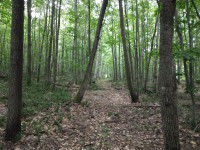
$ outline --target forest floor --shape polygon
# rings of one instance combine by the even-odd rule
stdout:
[[[163,139],[161,127],[161,122],[160,107],[157,96],[154,94],[142,94],[140,97],[141,102],[137,103],[131,103],[128,91],[123,84],[116,84],[106,80],[97,82],[98,87],[94,90],[87,90],[85,94],[81,105],[69,101],[63,102],[60,106],[52,105],[44,108],[31,116],[23,118],[22,125],[22,134],[21,139],[17,142],[6,142],[3,140],[3,136],[0,137],[0,149],[13,149],[17,150],[24,149],[43,149],[48,150],[52,149],[69,150],[108,150],[106,149],[115,150],[157,150],[163,148]],[[186,126],[188,114],[188,97],[181,94],[182,90],[180,85],[179,90],[178,97],[181,101],[179,110],[180,118],[180,139],[182,150],[200,150],[200,135],[199,131],[194,133],[188,126]],[[0,116],[5,115],[7,110],[5,104],[0,100]],[[75,85],[70,88],[71,95],[74,95],[77,91],[79,86]],[[4,127],[0,123],[0,135],[4,134]],[[47,101],[51,98],[48,93],[44,95]]]

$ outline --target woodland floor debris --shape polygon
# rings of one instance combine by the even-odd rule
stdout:
[[[44,149],[77,150],[75,149],[92,150],[96,149],[103,150],[123,150],[121,149],[130,150],[155,150],[163,148],[163,140],[161,126],[160,106],[158,102],[141,102],[132,104],[127,91],[123,85],[119,89],[112,86],[111,82],[103,81],[98,82],[102,87],[98,90],[93,91],[89,89],[85,94],[82,105],[71,102],[72,103],[63,103],[56,112],[54,106],[50,106],[48,109],[44,109],[31,118],[27,118],[22,120],[22,139],[16,143],[8,142],[3,141],[3,136],[0,137],[0,149]],[[193,131],[182,126],[184,119],[180,118],[180,138],[182,149],[187,150],[195,149],[194,150],[200,149],[200,136],[199,132],[193,133]],[[5,116],[6,108],[4,104],[0,101],[0,117]],[[4,129],[1,125],[0,130],[0,134],[4,135]],[[76,93],[77,89],[75,87],[72,92]],[[141,99],[146,96],[142,94]]]

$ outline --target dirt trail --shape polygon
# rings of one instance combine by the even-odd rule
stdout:
[[[101,87],[101,89],[95,91],[87,90],[83,99],[83,101],[88,103],[84,105],[79,105],[75,103],[68,104],[64,104],[59,109],[57,113],[53,111],[53,106],[46,111],[41,112],[31,121],[29,121],[30,126],[27,126],[26,130],[22,132],[23,136],[21,141],[13,145],[12,143],[6,143],[8,149],[38,149],[81,150],[158,150],[163,148],[163,142],[161,126],[161,122],[160,107],[156,104],[148,102],[141,102],[136,104],[132,104],[127,90],[123,87],[116,88],[112,87],[112,83],[107,81],[99,81],[98,83]],[[181,129],[180,134],[181,144],[183,150],[198,149],[198,143],[196,146],[191,144],[191,140],[198,141],[198,139],[191,138],[191,134]],[[38,124],[42,124],[50,112],[51,116],[42,127],[43,133],[38,142],[38,135],[33,134],[35,129],[31,123],[33,120],[38,121]],[[55,120],[59,120],[60,116],[63,116],[61,123],[57,127],[55,124]]]
[[[126,106],[131,104],[131,100],[129,96],[128,92],[124,87],[120,87],[119,89],[112,87],[112,83],[107,81],[102,80],[97,82],[97,83],[100,87],[100,90],[95,91],[87,90],[83,98],[83,101],[85,101],[89,102],[93,105],[101,105],[118,106],[122,106],[122,105]]]

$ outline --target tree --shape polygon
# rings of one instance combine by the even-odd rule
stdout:
[[[54,31],[54,22],[55,8],[55,0],[52,0],[52,9],[51,24],[51,29],[50,40],[49,47],[49,51],[47,59],[47,63],[46,74],[46,79],[45,83],[46,85],[50,85],[51,80],[50,82],[51,70],[51,58],[52,50],[52,46]]]
[[[22,98],[22,74],[23,54],[23,46],[24,26],[24,0],[19,0],[17,1],[13,0],[12,7],[12,19],[11,40],[11,44],[10,59],[10,63],[9,84],[9,91],[8,108],[8,112],[6,128],[5,140],[14,140],[14,139],[21,131],[21,118]]]
[[[132,102],[137,102],[138,100],[138,95],[136,95],[133,88],[133,84],[131,78],[130,69],[129,67],[128,56],[126,44],[125,30],[124,23],[123,15],[122,0],[119,0],[119,7],[120,21],[121,33],[123,46],[124,54],[125,67],[126,71],[126,75],[128,87],[129,91],[131,96]]]
[[[55,88],[56,79],[57,73],[57,67],[58,53],[58,42],[59,38],[60,24],[61,9],[62,0],[60,0],[59,5],[58,21],[58,26],[56,30],[57,30],[56,33],[56,51],[55,49],[56,53],[55,51],[54,64],[54,78],[53,81],[54,79],[53,83],[54,81],[53,88],[54,90]]]
[[[174,80],[173,67],[172,47],[173,27],[174,20],[173,18],[175,13],[176,5],[176,1],[162,0],[161,2],[160,23],[160,60],[159,74],[158,87],[159,93],[161,106],[162,126],[164,142],[164,148],[167,150],[180,150],[179,136],[178,119],[177,103],[176,96],[176,90],[174,84],[176,81]]]
[[[27,85],[30,85],[31,83],[31,0],[27,0],[27,6],[28,20],[28,45],[27,60]]]
[[[91,53],[89,61],[86,72],[84,78],[84,79],[78,92],[75,98],[75,101],[79,103],[81,103],[83,97],[86,89],[87,89],[88,82],[91,74],[94,61],[95,55],[97,50],[98,44],[100,38],[100,34],[103,23],[103,21],[106,9],[108,2],[108,0],[103,0],[101,11],[99,17],[98,23],[96,31],[95,39],[93,44],[93,48]]]

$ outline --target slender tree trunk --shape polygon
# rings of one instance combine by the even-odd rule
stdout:
[[[100,37],[98,47],[96,61],[95,66],[94,79],[94,83],[97,79],[98,72],[99,64],[99,59],[100,51],[101,43],[102,29],[101,30]]]
[[[158,62],[157,64],[158,60],[157,61],[158,57],[159,56],[154,56],[154,62],[153,69],[154,67],[153,71],[154,69],[153,76],[153,91],[157,92],[157,70]],[[159,50],[159,41],[160,27],[160,16],[158,20],[157,30],[156,45],[156,52],[160,51]]]
[[[55,8],[55,0],[52,0],[52,9],[51,24],[51,31],[50,38],[49,49],[47,61],[47,68],[46,79],[45,83],[46,85],[50,85],[51,81],[51,59],[52,50],[52,46],[54,31],[54,22]]]
[[[165,150],[180,150],[179,134],[178,119],[177,101],[176,96],[176,91],[174,81],[173,67],[172,46],[173,29],[174,17],[176,5],[176,0],[172,1],[167,0],[163,0],[162,2],[162,6],[160,14],[160,57],[159,78],[158,85],[160,100],[161,106],[162,126],[164,142],[164,146]]]
[[[62,48],[62,52],[61,61],[62,61],[61,66],[61,73],[63,76],[64,72],[64,64],[65,66],[64,60],[64,56],[65,50],[64,52],[65,46],[65,41],[64,43],[65,39],[65,35],[63,34]]]
[[[138,95],[136,95],[135,91],[134,93],[133,85],[131,80],[130,67],[129,69],[128,55],[126,45],[125,31],[124,22],[123,15],[122,0],[119,0],[119,5],[120,23],[121,33],[123,46],[124,54],[125,67],[126,71],[126,75],[128,87],[129,91],[131,96],[132,102],[137,102],[138,100]]]
[[[53,90],[55,90],[55,86],[57,73],[57,69],[58,65],[57,67],[58,53],[58,43],[59,45],[58,41],[59,43],[59,38],[60,24],[61,9],[62,0],[60,0],[59,5],[58,21],[58,25],[56,31],[57,29],[56,34],[56,47],[55,51],[54,66],[54,77],[53,81],[54,79]]]
[[[153,50],[153,46],[154,40],[156,33],[157,26],[158,20],[158,16],[156,20],[156,21],[153,35],[151,41],[151,46],[150,50],[149,57],[147,60],[146,71],[145,78],[144,87],[144,91],[148,90],[147,89],[147,85],[149,72],[149,67],[151,59],[151,53]]]
[[[191,0],[193,6],[198,17],[200,20],[200,15],[197,8],[195,2],[194,4],[194,0]]]
[[[189,61],[189,78],[190,76],[189,80],[190,82],[189,87],[189,91],[192,101],[192,107],[191,105],[192,113],[192,120],[191,125],[192,123],[192,128],[195,128],[197,124],[196,121],[196,105],[194,91],[195,86],[194,83],[194,70],[193,61],[191,58]],[[193,48],[193,37],[191,32],[192,32],[191,26],[190,23],[190,13],[189,4],[188,0],[186,0],[187,12],[186,16],[187,16],[188,27],[189,39],[189,47],[191,51]]]
[[[139,22],[138,7],[138,0],[136,0],[136,36],[135,51],[135,76],[136,80],[137,94],[139,99],[140,88],[139,73],[139,61],[138,54],[138,50],[139,44],[138,46],[139,40]]]
[[[129,28],[129,23],[127,9],[127,0],[125,0],[125,4],[124,2],[125,6],[124,4],[125,10],[125,16],[126,20],[127,32],[128,46],[128,52],[129,56],[128,54],[129,58],[130,65],[131,77],[133,81],[133,69],[134,71],[133,66],[133,62],[132,58],[131,45],[130,39]]]
[[[121,62],[120,64],[121,59],[120,61],[121,57],[120,59],[121,55],[121,46],[119,42],[118,55],[118,63],[119,61],[118,65],[119,69],[118,67],[119,74],[119,78],[121,81],[122,77],[121,68]]]
[[[77,49],[78,45],[77,34],[77,32],[78,15],[77,8],[78,10],[78,0],[74,0],[74,11],[75,15],[74,30],[74,42],[73,46],[72,59],[72,63],[73,61],[72,66],[73,64],[72,68],[73,68],[72,70],[74,81],[77,82],[77,68],[76,59],[78,47]]]
[[[49,4],[49,0],[47,2],[46,11],[45,16],[45,20],[44,29],[42,36],[42,40],[40,50],[38,62],[38,67],[37,78],[37,82],[41,81],[40,80],[41,65],[41,61],[43,52],[43,47],[45,36],[47,29],[47,19]]]
[[[182,33],[180,31],[180,27],[178,22],[176,21],[176,30],[178,34],[178,36],[180,40],[181,51],[184,52],[184,48],[183,37]],[[186,87],[189,87],[189,77],[188,72],[187,61],[185,57],[183,59],[184,68],[184,72],[186,80]],[[178,20],[179,20],[178,11],[177,9],[176,13],[175,18],[176,16],[176,20]]]
[[[12,19],[11,40],[11,44],[10,59],[10,63],[9,84],[9,88],[8,109],[7,122],[6,127],[5,140],[9,141],[10,140],[14,140],[17,135],[20,134],[21,130],[21,119],[22,99],[22,84],[23,54],[23,46],[24,26],[24,0],[13,0],[12,3]]]
[[[27,85],[30,85],[31,83],[31,7],[32,3],[31,5],[31,0],[27,0],[27,6],[28,20],[28,45],[27,60]]]
[[[92,17],[90,15],[92,15],[90,14],[91,12],[90,12],[90,0],[88,0],[88,56],[90,56],[90,53],[91,53],[91,42],[90,41],[91,41],[91,37],[90,37],[91,36],[91,33],[90,33],[91,32],[91,24],[90,24],[90,18]],[[90,58],[88,57],[88,58]]]
[[[103,0],[103,2],[101,10],[99,17],[99,19],[96,31],[95,39],[93,44],[93,48],[91,53],[89,63],[87,67],[87,71],[86,71],[84,79],[78,92],[75,98],[75,101],[79,103],[81,103],[83,97],[86,89],[87,89],[88,82],[91,74],[94,60],[97,49],[100,36],[101,28],[102,28],[104,16],[108,2],[108,0]]]
[[[118,74],[117,61],[117,46],[115,42],[114,46],[114,51],[115,65],[115,69],[116,81],[118,80]],[[115,34],[115,40],[116,42],[116,32]]]

